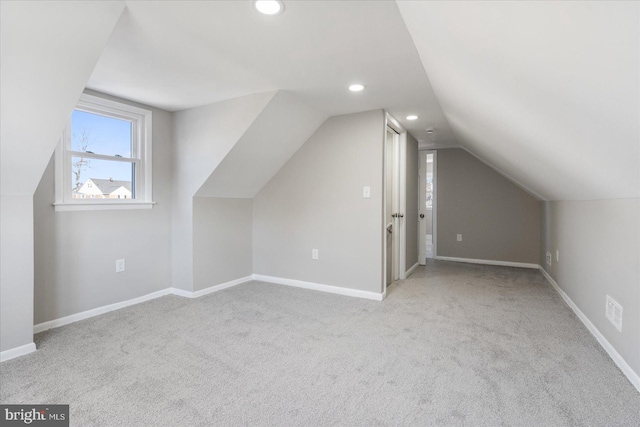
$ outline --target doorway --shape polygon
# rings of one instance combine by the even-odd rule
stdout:
[[[437,153],[434,149],[427,151],[420,151],[419,158],[419,189],[420,193],[419,200],[419,265],[426,265],[428,259],[435,258],[437,251],[437,208]]]
[[[398,194],[399,190],[398,185],[397,174],[399,143],[399,133],[388,125],[386,129],[385,148],[385,194],[386,254],[386,286],[399,279],[399,264],[398,260],[399,256],[399,239]]]
[[[406,194],[406,132],[393,117],[387,114],[386,121],[384,151],[384,181],[383,240],[384,244],[383,257],[383,293],[386,293],[387,286],[398,280],[404,279],[406,275],[405,267],[406,261],[406,227],[405,222]]]

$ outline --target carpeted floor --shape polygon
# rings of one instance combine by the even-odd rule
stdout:
[[[531,270],[436,262],[391,287],[384,303],[256,282],[251,282],[193,300],[168,296],[36,335],[38,352],[0,364],[0,402],[5,403],[70,403],[72,426],[182,426],[271,425],[282,426],[369,425],[562,426],[640,426],[640,396],[539,272]]]

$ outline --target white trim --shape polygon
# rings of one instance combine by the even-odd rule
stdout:
[[[398,221],[400,234],[399,237],[399,266],[403,266],[399,270],[399,279],[402,280],[406,278],[405,270],[404,266],[406,266],[406,222],[407,218],[406,199],[406,175],[407,153],[407,134],[404,130],[399,136],[398,142],[399,146],[399,155],[397,177],[399,180],[397,188],[399,192],[398,197],[398,210],[403,216]]]
[[[21,356],[31,353],[36,351],[36,347],[35,343],[31,342],[31,343],[0,352],[0,362],[2,362]]]
[[[381,301],[385,298],[386,293],[377,293],[373,292],[322,284],[290,279],[267,276],[256,274],[252,275],[253,280],[289,286],[342,295],[367,299]]]
[[[416,262],[413,266],[408,269],[405,274],[405,277],[409,277],[418,267],[419,266],[419,262]]]
[[[400,133],[406,132],[406,129],[400,124],[398,120],[385,110],[385,129],[387,126],[392,128],[397,134],[402,134]]]
[[[156,202],[98,202],[72,203],[74,202],[66,203],[53,203],[56,212],[73,211],[100,210],[122,210],[145,209],[152,209]]]
[[[80,153],[71,150],[71,117],[61,136],[55,155],[55,211],[77,210],[142,209],[150,209],[152,205],[152,164],[153,160],[152,153],[152,111],[122,102],[82,93],[74,109],[123,120],[130,122],[132,127],[132,139],[131,156],[122,158],[116,156],[88,152]],[[135,203],[125,207],[126,201],[110,201],[106,206],[99,204],[92,200],[78,199],[72,199],[72,188],[71,165],[72,157],[80,155],[89,158],[131,163],[134,167],[135,173],[132,184],[132,190],[135,194]],[[62,205],[75,205],[67,210]]]
[[[169,288],[151,293],[143,296],[81,312],[61,318],[41,323],[34,326],[34,334],[89,318],[154,299],[167,295],[173,294],[178,296],[190,298],[196,298],[252,280],[252,276],[248,276],[243,278],[238,279],[201,290],[193,292],[184,290],[177,288]]]
[[[158,291],[143,296],[120,302],[108,305],[85,311],[38,324],[34,326],[34,334],[89,318],[113,311],[150,300],[158,298],[172,293],[170,288]]]
[[[423,214],[423,212],[431,211],[432,217],[431,225],[432,231],[432,259],[437,258],[437,150],[419,150],[419,165],[420,165],[418,178],[419,194],[419,214]],[[426,241],[426,229],[427,225],[425,219],[419,219],[418,241],[419,259],[420,265],[426,265],[427,260]],[[433,155],[432,170],[432,185],[433,197],[432,206],[428,208],[424,205],[426,201],[427,160],[429,155]]]
[[[173,288],[168,288],[170,289],[170,293],[174,295],[183,297],[188,298],[193,298],[193,292],[177,288],[171,287]]]
[[[438,181],[437,177],[438,159],[437,160],[438,155],[437,150],[427,150],[427,154],[433,154],[433,165],[432,169],[433,179],[432,183],[433,187],[432,218],[432,234],[433,256],[436,257],[437,255],[437,239],[438,235],[437,230],[438,229],[437,224],[438,214],[437,216],[438,194]]]
[[[623,358],[593,324],[588,318],[561,288],[542,266],[539,266],[539,269],[543,275],[582,322],[608,354],[614,362],[626,376],[635,388],[640,392],[640,377],[626,362]]]
[[[457,262],[476,264],[493,265],[500,266],[515,267],[524,268],[539,269],[539,264],[526,263],[503,261],[491,260],[473,259],[453,257],[439,256],[435,256],[435,259],[439,260]]]
[[[371,292],[294,280],[258,275],[251,275],[193,292],[173,287],[154,292],[143,296],[74,314],[61,318],[34,325],[33,334],[39,333],[54,328],[62,326],[137,304],[171,294],[188,298],[196,298],[254,280],[260,280],[264,282],[274,283],[331,293],[380,301],[386,299],[386,291],[380,294]],[[7,360],[27,354],[36,350],[35,344],[31,343],[26,345],[7,350],[0,353],[0,361]]]
[[[253,280],[252,276],[247,276],[242,278],[216,285],[200,290],[192,292],[184,290],[177,288],[171,288],[171,292],[176,295],[189,298],[196,298],[215,292],[247,282]]]
[[[382,265],[382,283],[383,295],[386,291],[387,269],[387,236],[386,226],[387,184],[387,174],[391,171],[387,171],[387,132],[390,128],[396,135],[393,142],[393,155],[392,184],[394,190],[392,205],[392,212],[403,214],[403,217],[398,217],[393,219],[394,233],[392,239],[397,248],[392,261],[392,281],[406,279],[404,267],[406,263],[406,140],[407,131],[392,115],[385,111],[383,146],[383,174],[382,233],[383,244]]]

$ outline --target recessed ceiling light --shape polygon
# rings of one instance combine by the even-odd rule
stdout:
[[[254,8],[263,14],[268,15],[276,15],[281,14],[284,10],[284,5],[281,1],[277,0],[255,0],[253,3]]]
[[[436,131],[432,128],[428,128],[427,130],[426,128],[426,132],[430,134],[434,133]]]
[[[406,117],[406,119],[411,121],[419,119],[417,115],[410,115]]]
[[[358,92],[362,91],[365,87],[364,85],[360,84],[353,84],[349,86],[349,90],[353,92]]]

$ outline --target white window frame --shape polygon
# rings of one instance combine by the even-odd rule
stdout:
[[[136,199],[94,199],[90,198],[72,199],[72,157],[79,153],[71,150],[71,118],[63,133],[55,153],[55,204],[55,211],[125,209],[149,209],[153,207],[152,196],[152,111],[111,100],[87,94],[82,94],[75,109],[131,122],[132,126],[132,140],[131,157],[127,158],[91,153],[82,153],[83,157],[94,159],[114,161],[121,161],[135,164],[135,173],[132,191]]]

